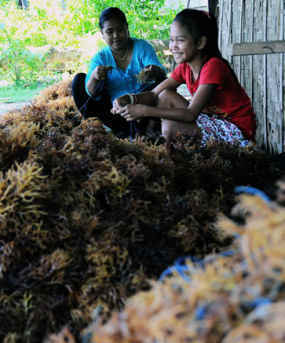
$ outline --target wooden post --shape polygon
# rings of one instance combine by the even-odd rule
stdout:
[[[218,0],[208,0],[208,8],[209,14],[215,16],[217,18],[218,13],[217,15]]]

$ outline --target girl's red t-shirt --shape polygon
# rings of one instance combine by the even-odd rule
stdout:
[[[200,72],[198,79],[194,81],[190,65],[186,62],[178,65],[171,74],[171,77],[179,83],[186,83],[187,87],[192,95],[194,95],[199,85],[206,84],[213,84],[217,85],[214,94],[209,103],[202,111],[203,113],[212,114],[216,114],[224,118],[238,126],[247,139],[254,139],[256,128],[256,123],[255,116],[250,99],[233,74],[226,62],[221,59],[216,57],[212,57],[204,64]]]

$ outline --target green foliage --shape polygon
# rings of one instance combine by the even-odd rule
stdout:
[[[110,6],[122,8],[127,17],[130,32],[132,36],[147,39],[168,39],[169,26],[175,15],[174,10],[162,11],[165,0],[107,0],[103,1],[91,0],[80,0],[66,1],[65,9],[61,7],[61,2],[56,0],[48,1],[29,0],[29,9],[23,10],[16,6],[16,1],[8,1],[0,0],[0,23],[3,23],[5,28],[0,29],[0,77],[5,80],[13,80],[17,85],[25,79],[25,83],[30,83],[45,77],[51,78],[50,74],[67,72],[72,73],[80,69],[84,69],[87,62],[100,46],[99,29],[98,21],[101,11]],[[87,45],[88,52],[75,63],[69,61],[64,65],[55,63],[47,69],[46,55],[32,52],[34,48],[46,47],[47,52],[49,47],[81,49],[86,37],[96,36],[96,42],[92,41],[92,45]]]
[[[35,55],[26,48],[24,42],[19,39],[15,39],[15,37],[11,37],[8,32],[2,24],[1,31],[4,37],[6,37],[8,44],[0,49],[1,53],[0,66],[0,75],[7,80],[12,80],[15,84],[17,86],[24,82],[28,82],[29,83],[37,79],[37,72],[42,68],[42,62],[39,56]]]
[[[130,30],[134,36],[146,39],[167,39],[168,37],[169,25],[174,16],[170,13],[164,16],[164,20],[161,20],[161,16],[158,12],[155,16],[150,17],[151,12],[152,13],[151,9],[146,9],[140,14],[136,17],[137,10],[134,8],[129,11]]]
[[[9,0],[0,0],[0,4],[1,8],[2,6],[6,6],[8,4]]]
[[[113,0],[99,1],[91,0],[87,1],[83,0],[66,1],[66,9],[62,9],[59,1],[48,1],[42,2],[30,0],[30,9],[24,10],[17,8],[14,2],[8,2],[0,11],[0,22],[4,22],[10,35],[14,35],[25,42],[25,44],[35,46],[42,46],[47,44],[54,46],[62,45],[64,46],[77,45],[80,38],[87,34],[93,34],[99,31],[98,21],[101,11],[110,6],[119,7],[124,11],[127,17],[132,35],[148,39],[168,39],[169,26],[175,14],[174,10],[168,9],[165,11],[162,10],[165,0],[159,0],[155,1],[151,0]],[[3,37],[0,37],[0,44],[3,43]]]

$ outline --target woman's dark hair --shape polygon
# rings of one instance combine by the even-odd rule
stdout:
[[[218,27],[217,22],[215,17],[211,15],[204,11],[192,9],[184,9],[175,16],[173,22],[177,22],[182,26],[189,32],[193,39],[195,43],[198,43],[202,36],[205,36],[207,38],[207,42],[203,52],[209,58],[213,57],[217,57],[223,60],[228,66],[236,80],[239,82],[237,77],[235,73],[227,60],[223,58],[218,46]]]
[[[116,7],[109,7],[104,10],[101,13],[99,20],[99,25],[101,30],[102,30],[105,22],[115,18],[116,19],[120,21],[124,24],[128,26],[127,20],[125,15],[123,11]]]

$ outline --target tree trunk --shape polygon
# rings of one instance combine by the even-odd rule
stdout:
[[[65,0],[61,0],[61,6],[64,11],[66,8],[66,1]]]
[[[27,0],[17,0],[17,4],[19,8],[24,9],[28,9],[29,5],[29,1]]]

